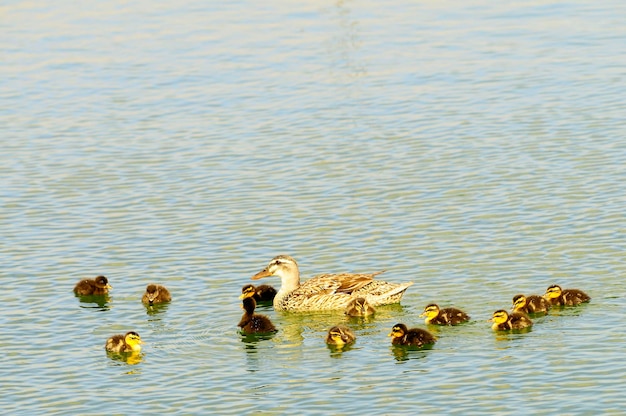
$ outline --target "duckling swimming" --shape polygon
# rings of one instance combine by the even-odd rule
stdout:
[[[493,313],[492,317],[489,321],[493,322],[492,329],[496,331],[513,330],[517,330],[531,327],[533,324],[530,318],[525,313],[519,312],[511,312],[510,314],[504,310],[498,310]]]
[[[420,317],[425,317],[425,324],[446,325],[457,325],[466,322],[470,319],[469,315],[457,308],[448,308],[440,309],[437,304],[428,304],[425,308]]]
[[[544,298],[540,296],[536,295],[531,295],[527,297],[522,294],[518,294],[513,297],[513,312],[522,312],[528,314],[532,314],[547,313],[551,306],[550,302]]]
[[[329,329],[326,339],[326,343],[330,345],[334,345],[340,347],[348,344],[355,343],[356,337],[349,327],[342,325],[338,325]]]
[[[575,306],[587,302],[591,300],[590,296],[578,289],[563,289],[558,285],[553,285],[548,288],[544,296],[552,305],[563,306]]]
[[[351,300],[348,304],[345,311],[345,314],[352,317],[366,317],[375,314],[375,308],[370,305],[365,298],[361,297]]]
[[[114,335],[108,339],[105,345],[105,349],[108,351],[117,353],[136,352],[140,352],[141,348],[142,341],[138,333],[133,331],[129,331],[124,335]]]
[[[247,284],[242,287],[242,294],[246,294],[249,290],[254,292],[254,298],[256,302],[272,302],[277,293],[276,289],[269,285],[263,285],[255,286],[251,284]]]
[[[171,301],[171,295],[167,288],[161,285],[155,284],[148,284],[142,298],[142,302],[151,305]]]
[[[107,294],[112,287],[108,282],[108,279],[104,276],[100,275],[93,279],[84,279],[80,281],[75,285],[74,289],[74,293],[79,296],[99,295],[103,295]]]
[[[436,337],[426,330],[417,328],[408,329],[406,325],[398,322],[392,329],[388,336],[392,337],[392,345],[412,346],[421,347],[427,345],[436,343]]]
[[[242,293],[241,297],[243,298],[242,307],[245,311],[238,325],[244,334],[256,334],[277,332],[277,330],[268,317],[264,315],[254,313],[256,306],[256,302],[254,299],[254,291],[249,291],[247,295]]]

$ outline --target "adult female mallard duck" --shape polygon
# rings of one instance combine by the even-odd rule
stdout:
[[[261,285],[255,286],[251,284],[247,284],[242,287],[242,294],[252,291],[254,294],[254,298],[256,302],[272,302],[277,293],[276,289],[269,285]]]
[[[143,303],[151,305],[171,301],[172,298],[170,293],[167,288],[161,285],[155,284],[148,284],[142,298]]]
[[[135,352],[140,352],[141,348],[142,341],[138,333],[133,331],[129,331],[124,335],[114,335],[108,339],[105,345],[105,349],[108,351],[118,353]]]
[[[518,330],[531,327],[533,324],[527,314],[520,312],[511,312],[510,314],[504,310],[498,310],[494,312],[492,317],[489,321],[493,322],[492,329],[496,331],[514,330]]]
[[[398,322],[392,329],[388,336],[392,337],[392,345],[412,346],[421,347],[427,345],[434,344],[436,341],[436,337],[426,330],[417,328],[408,329],[406,325]]]
[[[239,297],[243,299],[242,303],[242,307],[245,311],[238,325],[241,329],[242,333],[247,334],[253,334],[270,333],[278,331],[267,316],[254,313],[256,306],[256,302],[254,299],[254,291],[248,291]]]
[[[350,328],[343,325],[337,325],[330,328],[326,337],[326,343],[330,345],[334,345],[339,347],[356,342],[356,337]]]
[[[558,285],[553,285],[548,287],[544,296],[553,306],[575,306],[587,302],[591,300],[590,296],[578,289],[563,289]]]
[[[108,294],[109,289],[112,289],[112,286],[108,283],[108,279],[104,276],[100,275],[93,279],[84,279],[80,281],[75,285],[74,289],[74,293],[79,296],[99,295],[103,295]]]
[[[522,294],[518,294],[513,297],[513,312],[520,312],[528,314],[532,314],[547,313],[551,306],[550,302],[544,298],[540,296],[536,295],[531,295],[527,297]]]
[[[285,255],[280,255],[273,258],[266,267],[251,278],[257,280],[267,276],[275,275],[281,277],[281,286],[273,301],[274,309],[294,312],[301,311],[311,311],[345,309],[348,303],[354,298],[363,297],[373,306],[395,303],[399,302],[406,290],[413,282],[398,284],[375,280],[374,277],[382,272],[367,274],[325,274],[314,277],[301,284],[299,268],[296,262],[292,257]]]
[[[375,314],[375,309],[369,304],[365,298],[359,297],[351,300],[346,307],[345,314],[352,317],[366,317]]]
[[[420,317],[425,317],[425,324],[446,325],[457,325],[469,320],[471,318],[466,313],[459,309],[450,307],[448,308],[440,309],[437,304],[428,304],[425,308]]]

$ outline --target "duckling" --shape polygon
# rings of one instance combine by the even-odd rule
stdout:
[[[326,339],[326,343],[330,345],[334,345],[340,347],[348,344],[355,343],[356,337],[350,328],[343,325],[338,325],[329,329]]]
[[[272,302],[277,293],[276,289],[269,285],[263,285],[255,286],[251,284],[247,284],[242,287],[242,295],[248,291],[254,291],[254,297],[255,301],[260,302]]]
[[[161,285],[155,284],[148,284],[142,298],[142,302],[151,305],[171,301],[171,295],[167,288]]]
[[[114,335],[108,339],[105,345],[105,349],[108,351],[118,353],[135,352],[140,352],[141,348],[142,341],[138,333],[133,331],[129,331],[124,335]]]
[[[425,345],[436,343],[436,337],[426,330],[417,328],[408,329],[406,325],[398,322],[392,329],[388,336],[392,337],[392,345],[413,346],[421,347]]]
[[[492,329],[496,331],[511,330],[517,330],[527,328],[532,326],[533,324],[530,318],[525,313],[521,312],[511,312],[510,314],[504,310],[498,310],[494,312],[492,317],[489,321],[493,322]]]
[[[112,287],[108,282],[108,279],[104,276],[100,275],[93,279],[84,279],[80,281],[75,285],[74,289],[74,293],[79,296],[98,295],[102,295],[107,294]]]
[[[513,297],[513,312],[522,312],[528,314],[547,313],[551,306],[550,302],[544,298],[540,296],[536,295],[531,295],[527,297],[522,294],[518,294]]]
[[[364,297],[360,297],[352,300],[350,302],[346,307],[345,314],[352,317],[366,317],[375,314],[376,311],[375,308],[370,305]]]
[[[420,317],[425,317],[425,324],[446,325],[457,325],[469,320],[471,318],[466,313],[456,308],[448,308],[440,309],[437,304],[428,304],[425,308]]]
[[[242,307],[245,311],[238,325],[243,333],[246,334],[269,333],[276,332],[277,330],[268,317],[264,315],[254,313],[256,306],[256,302],[254,299],[254,292],[250,292],[248,296],[243,298]]]
[[[374,306],[399,303],[404,293],[414,282],[402,283],[391,283],[375,279],[380,272],[361,274],[347,273],[318,275],[301,284],[299,267],[295,259],[287,255],[280,255],[273,258],[265,268],[253,276],[251,280],[257,280],[269,276],[277,276],[281,278],[281,286],[273,301],[274,309],[295,312],[331,310],[344,310],[349,302],[355,297],[364,297]]]
[[[551,285],[546,291],[544,298],[549,301],[551,305],[566,306],[575,306],[587,302],[591,300],[590,296],[578,289],[563,289],[558,285]]]

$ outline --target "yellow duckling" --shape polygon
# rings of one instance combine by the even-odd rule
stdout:
[[[375,314],[375,308],[370,305],[364,297],[360,297],[351,300],[347,306],[345,312],[346,315],[353,317],[365,317],[370,316]]]
[[[513,312],[509,314],[506,310],[498,310],[493,313],[492,317],[489,321],[493,322],[492,329],[496,331],[517,330],[531,327],[533,324],[530,318],[525,313],[519,312]]]
[[[247,284],[242,287],[242,294],[246,293],[249,291],[254,291],[254,298],[256,302],[272,302],[277,293],[276,289],[269,285],[261,285],[255,286],[251,284]]]
[[[437,304],[428,304],[425,308],[420,317],[425,317],[425,324],[446,325],[457,325],[465,322],[470,319],[469,315],[457,308],[448,308],[440,309]]]
[[[531,295],[527,297],[522,294],[518,294],[513,297],[513,312],[520,312],[528,314],[532,314],[547,313],[551,306],[550,302],[544,298],[540,296],[536,295]]]
[[[326,337],[326,343],[330,345],[334,345],[339,347],[356,342],[356,337],[350,328],[343,325],[338,325],[329,329],[328,333]]]
[[[421,347],[427,345],[436,343],[436,337],[426,330],[417,328],[408,329],[406,325],[398,322],[392,329],[388,336],[392,337],[392,345],[412,346]]]
[[[365,297],[370,304],[375,306],[400,302],[403,295],[412,282],[399,284],[391,283],[373,279],[381,272],[366,274],[353,274],[349,273],[337,274],[325,274],[314,277],[301,284],[299,268],[295,259],[286,255],[279,255],[272,259],[267,267],[253,276],[253,280],[275,275],[281,277],[281,286],[273,301],[274,309],[296,312],[301,311],[315,311],[344,309],[353,298]]]
[[[553,285],[548,288],[544,296],[552,305],[563,306],[575,306],[587,302],[591,300],[590,296],[578,289],[563,289],[558,285]]]
[[[103,295],[108,294],[109,289],[112,289],[112,286],[108,283],[108,279],[104,276],[100,275],[93,279],[84,279],[80,281],[75,285],[74,289],[74,293],[79,296],[99,295]]]
[[[143,343],[138,333],[133,331],[129,331],[124,335],[114,335],[108,339],[105,345],[105,349],[108,351],[118,353],[134,352],[136,353],[141,351],[141,344]]]
[[[170,293],[167,288],[161,285],[155,284],[148,284],[142,298],[142,302],[151,305],[171,301],[172,298]]]
[[[242,333],[247,334],[259,334],[276,332],[277,330],[269,318],[264,315],[254,313],[256,306],[256,302],[254,299],[254,291],[249,291],[243,294],[239,297],[243,299],[242,303],[242,307],[245,311],[238,325],[241,329]]]

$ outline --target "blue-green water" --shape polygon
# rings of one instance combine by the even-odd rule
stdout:
[[[0,328],[0,408],[7,414],[401,414],[624,414],[624,348],[626,216],[626,57],[626,8],[622,2],[469,2],[271,1],[262,2],[9,2],[0,6],[2,59],[0,65],[1,186],[0,191]],[[337,353],[323,344],[327,328],[345,320],[341,313],[283,314],[261,306],[280,331],[272,338],[255,342],[239,336],[240,288],[277,253],[295,256],[305,278],[324,272],[387,270],[381,277],[394,282],[415,281],[400,305],[381,308],[373,321],[351,324],[359,338],[353,348]],[[486,321],[497,308],[508,308],[515,293],[541,293],[552,283],[583,289],[593,297],[590,304],[540,317],[528,334],[494,334]],[[423,327],[419,314],[430,301],[467,310],[473,321],[460,327],[432,329],[440,339],[432,350],[408,352],[392,348],[387,334],[396,321]],[[146,341],[141,359],[134,365],[110,359],[102,348],[107,337],[133,329]],[[71,289],[80,278],[106,274],[114,288],[106,306],[78,302]],[[139,301],[147,282],[163,283],[172,291],[173,303],[151,315]]]

